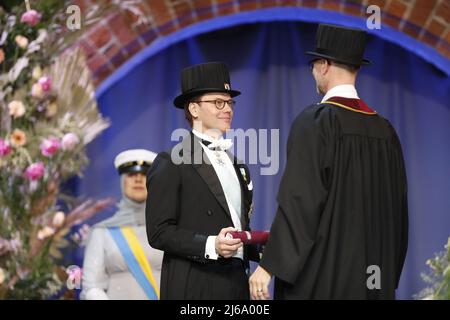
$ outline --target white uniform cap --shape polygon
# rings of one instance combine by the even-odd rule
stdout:
[[[145,167],[149,167],[153,162],[157,155],[157,154],[148,150],[142,149],[132,149],[121,152],[117,155],[114,161],[114,165],[116,169],[118,169],[120,174],[127,172],[140,172]]]

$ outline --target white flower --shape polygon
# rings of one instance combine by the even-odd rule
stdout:
[[[18,34],[15,38],[15,41],[18,46],[23,49],[26,49],[28,46],[28,39],[26,37],[19,35]]]
[[[54,227],[58,228],[62,226],[65,220],[65,213],[61,211],[59,211],[54,215],[52,223]]]
[[[35,80],[39,80],[40,77],[41,79],[42,74],[42,70],[40,66],[35,66],[33,69],[32,74],[32,78]]]
[[[16,81],[19,76],[24,69],[28,66],[29,60],[27,57],[22,57],[18,59],[13,68],[9,71],[8,76],[8,78],[9,82],[13,82]]]
[[[28,55],[34,52],[41,50],[41,46],[44,41],[47,37],[48,34],[46,30],[45,29],[41,29],[39,30],[38,31],[38,36],[35,40],[30,42],[28,46],[27,52],[26,54]]]
[[[22,117],[25,113],[25,107],[21,101],[15,100],[8,104],[9,112],[9,114],[15,118]]]
[[[0,269],[0,283],[1,285],[4,281],[6,277],[5,274],[4,270],[1,268]]]
[[[62,139],[62,148],[65,150],[69,151],[74,149],[77,144],[79,144],[80,141],[77,135],[73,133],[67,133]]]
[[[36,83],[32,86],[32,90],[31,94],[34,98],[38,98],[39,99],[43,98],[45,93],[44,92],[41,85],[42,84]]]
[[[48,237],[52,236],[55,232],[56,231],[52,228],[48,226],[46,226],[38,232],[37,236],[39,240],[43,240]]]

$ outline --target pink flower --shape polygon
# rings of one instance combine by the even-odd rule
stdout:
[[[56,153],[60,148],[61,145],[59,140],[57,138],[53,137],[49,137],[48,139],[44,139],[41,144],[40,147],[42,155],[44,155],[46,157],[50,157]]]
[[[25,177],[32,181],[34,181],[38,180],[44,175],[45,169],[44,164],[41,162],[37,162],[39,163],[34,163],[27,167],[26,171],[25,172]]]
[[[62,139],[62,146],[63,150],[72,150],[80,141],[77,135],[73,133],[67,133]]]
[[[44,76],[39,79],[38,82],[41,86],[42,90],[45,92],[49,91],[51,88],[52,83],[51,78]]]
[[[75,268],[67,269],[66,271],[71,282],[73,282],[80,281],[82,278],[82,269],[78,267],[73,267]]]
[[[40,13],[35,10],[30,10],[28,11],[27,11],[22,15],[21,20],[22,23],[25,23],[33,27],[39,23],[42,16]]]
[[[11,153],[12,149],[9,143],[6,141],[2,139],[0,139],[0,156],[5,156]]]

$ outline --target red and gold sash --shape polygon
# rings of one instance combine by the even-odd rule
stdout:
[[[335,96],[322,103],[335,105],[339,107],[344,108],[348,110],[365,114],[371,115],[375,115],[378,113],[377,112],[370,108],[364,101],[360,99],[347,98]]]

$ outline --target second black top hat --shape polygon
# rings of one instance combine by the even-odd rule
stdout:
[[[320,58],[330,59],[340,63],[358,66],[370,64],[369,60],[363,58],[366,44],[366,32],[362,30],[333,25],[324,24],[320,24],[316,36],[316,47],[315,51],[308,51],[306,54]]]

